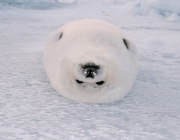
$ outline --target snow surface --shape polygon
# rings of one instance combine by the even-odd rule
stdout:
[[[164,5],[161,0],[152,0],[156,5],[155,7],[147,0],[144,6],[148,7],[148,11],[142,11],[141,7],[145,1],[143,0],[106,0],[102,1],[98,0],[67,0],[41,0],[37,2],[36,0],[0,0],[0,7],[0,86],[0,140],[15,140],[19,139],[28,140],[69,140],[109,139],[132,140],[180,140],[180,38],[180,20],[179,11],[174,9],[173,6],[179,6],[179,1],[175,0],[171,1],[171,5],[166,1]],[[71,21],[85,18],[96,18],[104,20],[117,26],[133,39],[137,45],[139,50],[139,71],[137,79],[130,93],[121,101],[109,104],[87,104],[75,102],[64,98],[55,92],[47,79],[42,61],[43,51],[45,47],[47,37],[62,25]]]

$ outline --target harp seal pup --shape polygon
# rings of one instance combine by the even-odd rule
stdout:
[[[48,38],[47,46],[44,52],[44,63],[46,72],[51,84],[56,91],[63,96],[72,100],[89,103],[105,103],[117,101],[121,99],[129,92],[132,87],[137,75],[138,69],[138,52],[135,44],[127,37],[115,26],[107,22],[95,19],[85,19],[71,22],[61,27],[56,31],[50,35],[49,40]]]

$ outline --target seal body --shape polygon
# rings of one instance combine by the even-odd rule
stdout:
[[[128,38],[115,26],[103,21],[94,19],[86,19],[82,20],[76,21],[66,24],[53,33],[50,36],[47,43],[47,46],[44,52],[44,63],[46,72],[51,84],[56,91],[65,97],[74,100],[82,102],[95,103],[105,103],[110,102],[117,101],[123,98],[130,90],[134,82],[137,75],[138,69],[138,54],[137,49],[134,43]]]

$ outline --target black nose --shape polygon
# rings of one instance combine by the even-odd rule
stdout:
[[[87,78],[94,78],[98,73],[98,69],[100,69],[100,66],[97,65],[93,63],[87,63],[84,65],[82,65],[83,73],[86,77]]]

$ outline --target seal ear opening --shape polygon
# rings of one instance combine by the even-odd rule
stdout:
[[[123,41],[127,49],[129,50],[129,48],[127,40],[123,38]]]
[[[127,49],[128,50],[136,55],[138,54],[138,52],[135,44],[131,41],[123,38],[123,41]]]
[[[59,41],[62,37],[63,35],[63,32],[62,32],[59,37]]]

